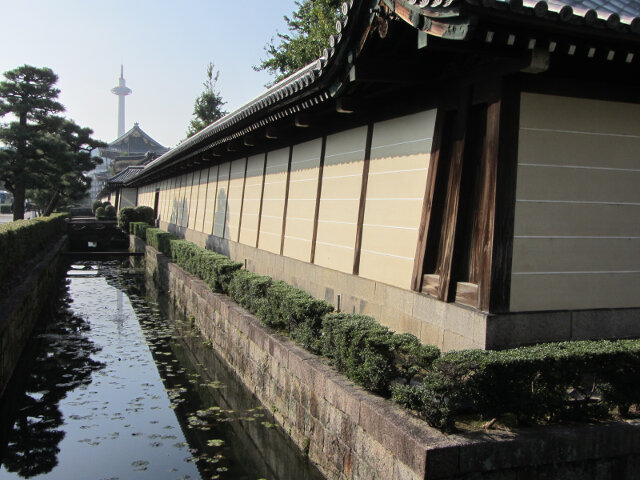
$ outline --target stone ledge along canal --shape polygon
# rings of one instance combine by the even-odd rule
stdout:
[[[270,414],[184,319],[161,296],[152,302],[146,295],[143,275],[125,260],[77,261],[70,265],[58,298],[39,322],[0,403],[0,480],[22,478],[73,479],[269,479],[322,479],[321,475],[282,431]]]

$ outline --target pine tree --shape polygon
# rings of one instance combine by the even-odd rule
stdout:
[[[203,84],[204,90],[195,100],[193,113],[194,117],[190,122],[187,132],[187,136],[191,136],[200,131],[217,120],[223,117],[227,112],[221,109],[225,104],[220,94],[215,88],[219,75],[219,71],[214,72],[214,65],[211,61],[207,67],[207,79]]]
[[[14,196],[14,220],[23,219],[26,189],[34,183],[33,174],[38,171],[41,153],[38,149],[38,139],[54,131],[56,121],[50,121],[54,114],[64,111],[64,107],[57,100],[60,90],[54,87],[58,79],[57,75],[49,68],[38,68],[27,64],[4,73],[5,80],[0,83],[0,116],[4,117],[11,113],[14,119],[0,126],[0,140],[5,146],[0,155],[0,171],[6,187]]]
[[[0,175],[6,187],[14,196],[14,220],[24,219],[24,206],[27,190],[38,201],[40,210],[49,215],[60,201],[78,200],[84,196],[91,182],[83,173],[94,168],[100,160],[90,156],[91,149],[107,144],[91,138],[93,131],[79,126],[72,121],[55,114],[65,111],[63,106],[57,101],[59,90],[55,87],[58,77],[51,69],[25,65],[4,73],[6,81],[0,82],[0,117],[11,115],[10,121],[0,125],[0,142],[5,145],[0,151]]]
[[[279,41],[276,45],[273,39],[265,48],[268,58],[262,61],[259,65],[254,67],[255,70],[266,70],[276,77],[274,83],[286,77],[320,57],[324,48],[328,47],[329,36],[335,33],[335,26],[339,16],[340,6],[343,0],[303,0],[295,2],[297,10],[293,12],[291,17],[284,15],[290,34],[284,34],[276,33]]]

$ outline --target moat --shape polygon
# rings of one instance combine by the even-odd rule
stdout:
[[[126,260],[75,261],[70,264],[58,297],[40,320],[0,403],[0,479],[31,478],[62,479],[129,479],[142,478],[165,479],[319,479],[323,478],[281,430],[270,414],[235,376],[185,318],[145,285],[144,276]]]

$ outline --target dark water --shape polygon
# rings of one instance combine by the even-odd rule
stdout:
[[[271,416],[235,377],[186,320],[164,303],[164,299],[149,300],[142,277],[121,261],[80,262],[71,266],[59,300],[38,326],[7,391],[0,402],[0,479],[30,478],[65,479],[317,479],[322,478],[278,427]]]

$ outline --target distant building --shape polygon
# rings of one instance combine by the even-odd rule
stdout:
[[[91,198],[95,198],[105,185],[107,179],[130,166],[145,165],[154,159],[169,151],[169,148],[163,146],[156,141],[140,128],[138,123],[134,123],[132,128],[105,147],[96,150],[96,155],[103,159],[103,164],[99,166],[90,174],[93,179],[92,186],[90,194]]]

